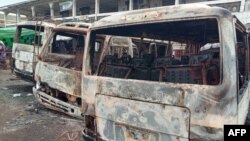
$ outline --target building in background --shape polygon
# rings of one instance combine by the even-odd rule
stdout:
[[[15,26],[16,22],[16,14],[14,13],[9,13],[8,15],[4,15],[4,12],[0,12],[0,27],[5,27],[5,23],[8,23],[9,25],[14,24]],[[23,15],[20,16],[21,21],[23,21],[27,20],[27,17]]]
[[[28,0],[23,2],[2,7],[0,9],[3,13],[3,17],[0,17],[1,21],[3,21],[5,27],[11,24],[8,18],[6,18],[10,13],[14,13],[16,15],[15,22],[20,22],[22,16],[27,17],[27,19],[34,19],[35,17],[50,18],[54,20],[83,20],[88,22],[92,22],[106,16],[111,15],[117,12],[119,12],[137,9],[149,8],[162,6],[195,3],[207,4],[207,5],[223,7],[229,10],[235,14],[241,21],[243,23],[247,25],[250,23],[250,0]]]

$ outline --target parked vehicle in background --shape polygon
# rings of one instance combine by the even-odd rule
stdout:
[[[45,42],[55,26],[55,24],[41,21],[27,21],[29,22],[22,23],[17,26],[15,41],[14,40],[12,51],[12,69],[16,75],[21,77],[25,80],[33,81],[34,79],[34,70],[36,65],[37,59],[38,56],[42,49],[42,46]],[[26,36],[28,34],[31,36]]]
[[[16,33],[16,27],[8,27],[4,28],[0,28],[0,40],[3,41],[6,46],[10,49],[12,49],[13,44]],[[31,32],[27,30],[28,31],[22,31],[26,33],[25,34],[24,33],[22,38],[21,36],[21,39],[25,39],[29,37],[27,36],[32,36],[30,37],[34,36],[34,32]],[[23,40],[22,42],[24,42]]]
[[[83,75],[81,87],[82,99],[82,111],[85,116],[86,128],[83,132],[84,138],[90,140],[145,141],[186,141],[190,140],[199,141],[223,140],[223,128],[225,124],[244,124],[247,116],[250,96],[249,85],[249,37],[243,25],[226,9],[201,5],[182,5],[178,6],[173,6],[139,10],[119,14],[104,18],[96,22],[91,26],[87,35],[87,40],[83,65]],[[139,54],[138,57],[133,58],[127,55],[127,62],[123,63],[117,55],[108,55],[100,56],[96,55],[95,43],[100,35],[113,36],[118,36],[128,38],[136,38],[142,41],[137,45]],[[150,48],[142,43],[147,40],[165,42],[170,44],[172,49],[160,48],[151,43]],[[173,48],[179,45],[184,46],[184,50],[174,51]],[[100,60],[101,62],[97,67],[93,60]],[[108,60],[99,58],[112,58]]]
[[[6,51],[7,49],[4,43],[4,41],[3,43],[0,39],[0,68],[7,68],[6,63]]]

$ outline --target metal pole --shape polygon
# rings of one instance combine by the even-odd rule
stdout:
[[[4,24],[5,28],[7,24],[7,19],[8,13],[6,12],[4,12]]]
[[[129,0],[129,10],[133,10],[133,0]]]
[[[36,17],[36,15],[35,6],[33,6],[31,7],[32,13],[32,17]]]
[[[17,9],[16,18],[16,23],[19,23],[20,21],[20,11],[21,10]]]
[[[73,18],[77,17],[76,16],[76,9],[77,11],[76,4],[76,0],[71,1],[73,2],[72,15]]]
[[[49,2],[50,11],[50,15],[52,20],[54,17],[54,3],[52,2],[50,4]]]
[[[99,13],[100,4],[100,0],[95,0],[95,20],[97,20],[97,17]]]
[[[179,0],[175,0],[175,5],[179,5],[180,4]]]

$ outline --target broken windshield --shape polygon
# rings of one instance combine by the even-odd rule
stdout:
[[[126,79],[131,79],[153,81],[179,83],[211,85],[218,85],[220,82],[220,48],[216,47],[220,45],[218,23],[216,19],[211,18],[207,19],[191,20],[154,23],[141,24],[122,26],[93,30],[91,34],[90,49],[90,61],[92,67],[93,61],[95,59],[94,52],[94,43],[97,34],[126,37],[132,39],[132,45],[137,49],[132,49],[132,51],[137,50],[139,55],[132,56],[131,54],[137,54],[133,53],[122,52],[121,55],[109,54],[104,56],[99,66],[91,68],[91,73],[99,76]],[[120,46],[126,46],[123,41]],[[207,48],[211,45],[211,49]]]

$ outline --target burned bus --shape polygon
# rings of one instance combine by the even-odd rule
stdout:
[[[45,44],[37,62],[35,73],[36,86],[33,88],[33,92],[36,98],[40,103],[48,108],[64,113],[77,118],[83,118],[81,110],[82,102],[81,95],[82,73],[83,59],[86,36],[90,24],[84,23],[66,23],[56,26]],[[120,56],[124,55],[124,52],[128,53],[128,55],[133,57],[133,49],[135,49],[135,46],[129,38],[117,37],[103,36],[99,36],[95,43],[96,56],[101,56],[102,50],[99,49],[106,49],[105,54],[111,56],[115,55]],[[99,59],[94,61],[95,67],[99,66],[100,61]],[[110,60],[110,58],[106,60]]]
[[[37,58],[42,49],[42,46],[45,42],[55,26],[55,25],[56,24],[39,21],[26,21],[28,22],[21,23],[17,25],[16,35],[15,39],[13,43],[12,52],[12,60],[11,67],[13,72],[18,76],[26,80],[30,81],[34,81],[34,71],[36,64],[38,58]]]
[[[102,19],[94,23],[90,28],[87,37],[83,67],[83,77],[81,86],[82,100],[82,110],[86,123],[83,133],[83,138],[91,140],[103,140],[108,141],[112,140],[123,141],[186,141],[191,140],[195,141],[218,140],[223,140],[223,126],[227,124],[244,124],[247,116],[250,95],[249,94],[249,48],[248,35],[243,25],[226,9],[201,5],[180,5],[131,11],[110,16]],[[96,55],[95,43],[99,35],[112,36],[119,36],[129,38],[137,38],[141,40],[138,45],[138,57],[131,58],[128,54],[126,60],[130,60],[125,63],[119,62],[120,58],[114,55]],[[152,43],[149,48],[143,42],[147,40],[158,41],[169,43],[169,48],[163,48],[157,47]],[[182,45],[184,49],[177,54],[173,49],[177,45]],[[93,60],[98,60],[102,61],[97,68]],[[159,55],[154,55],[156,50]],[[106,58],[111,58],[109,62]]]
[[[73,22],[61,24],[54,28],[54,29],[44,46],[38,59],[35,71],[35,76],[36,86],[33,90],[33,94],[40,103],[48,108],[62,112],[75,117],[81,117],[80,104],[81,106],[81,76],[83,56],[84,49],[85,43],[85,38],[88,28],[90,24]]]

